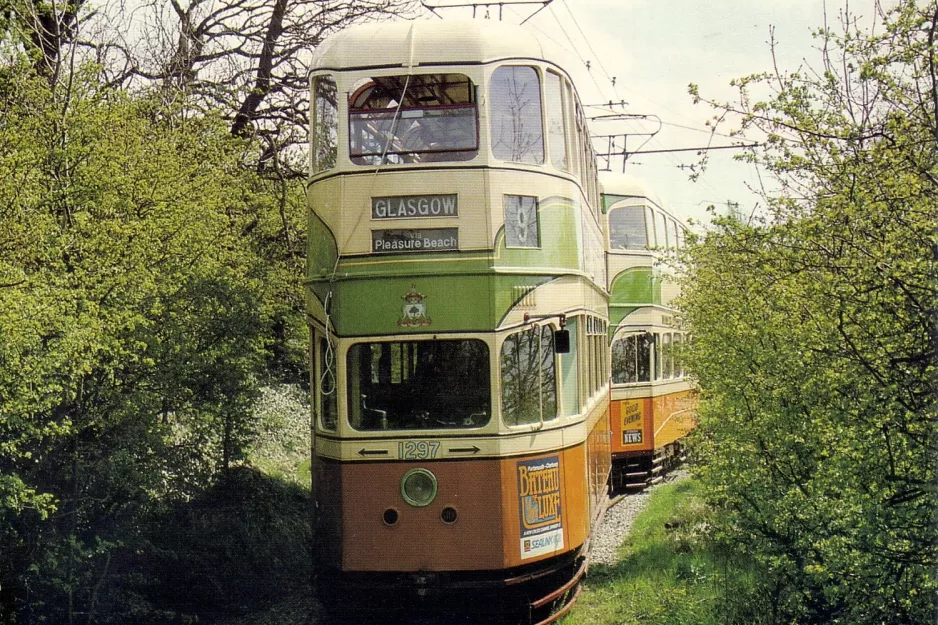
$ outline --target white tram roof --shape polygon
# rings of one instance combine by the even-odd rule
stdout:
[[[633,176],[626,174],[606,171],[602,171],[598,173],[601,186],[601,193],[606,194],[647,199],[665,212],[670,213],[665,207],[657,193],[643,181]]]
[[[544,60],[563,68],[571,67],[570,58],[552,42],[545,41],[529,30],[518,26],[490,20],[424,20],[420,21],[394,21],[357,25],[341,31],[325,39],[313,53],[312,70],[390,67],[410,67],[439,64],[475,64],[511,59],[529,59]]]
[[[675,218],[686,230],[686,226],[675,212],[667,208],[655,191],[643,181],[631,175],[613,172],[601,171],[599,177],[601,188],[601,193],[606,194],[645,199],[670,217]]]

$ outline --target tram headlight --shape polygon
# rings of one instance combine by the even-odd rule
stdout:
[[[420,468],[409,470],[404,476],[401,481],[401,493],[404,500],[409,504],[416,507],[421,507],[429,505],[435,498],[437,494],[437,479],[430,471]]]

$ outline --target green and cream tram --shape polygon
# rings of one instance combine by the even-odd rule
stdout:
[[[612,382],[610,416],[614,487],[641,487],[657,481],[663,472],[682,456],[682,439],[695,425],[694,392],[678,357],[685,335],[672,303],[678,292],[678,286],[661,260],[666,253],[684,246],[685,228],[646,185],[627,175],[603,172],[601,176],[602,195],[607,226],[607,272],[609,283],[610,330]]]
[[[315,52],[311,74],[311,154],[307,304],[311,332],[318,587],[326,606],[379,609],[412,598],[471,596],[475,605],[517,605],[536,621],[573,594],[584,567],[585,544],[606,497],[610,463],[608,309],[603,227],[593,150],[577,93],[554,48],[524,29],[490,21],[380,23],[351,28],[325,40]]]

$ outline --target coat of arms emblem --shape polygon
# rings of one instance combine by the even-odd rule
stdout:
[[[414,327],[431,325],[432,321],[427,315],[425,300],[426,296],[418,292],[415,283],[406,295],[402,296],[404,303],[402,307],[402,316],[398,321],[398,327]]]

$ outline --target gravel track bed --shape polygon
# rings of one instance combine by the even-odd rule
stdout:
[[[598,530],[592,539],[590,547],[590,565],[600,564],[610,566],[615,565],[619,560],[618,549],[630,530],[635,518],[646,507],[651,496],[657,486],[679,480],[685,479],[690,475],[686,469],[680,469],[671,473],[659,484],[635,493],[628,494],[621,498],[617,503],[607,510]]]

